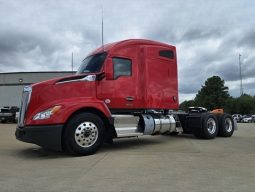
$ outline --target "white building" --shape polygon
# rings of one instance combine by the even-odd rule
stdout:
[[[50,71],[48,72],[22,72],[4,73],[0,73],[0,107],[3,106],[20,106],[22,93],[24,86],[28,85],[45,80],[53,78],[71,75],[74,74],[70,71]]]

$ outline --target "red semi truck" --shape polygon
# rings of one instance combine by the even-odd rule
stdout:
[[[139,136],[143,135],[172,134],[182,133],[187,134],[193,134],[198,138],[211,139],[218,136],[231,137],[237,125],[230,115],[223,113],[214,113],[208,112],[202,108],[193,108],[187,113],[181,113],[177,111],[179,106],[178,99],[177,62],[176,47],[151,40],[131,39],[105,45],[97,49],[86,57],[75,75],[41,82],[24,88],[18,125],[15,133],[18,140],[36,144],[45,148],[56,150],[64,150],[72,154],[87,155],[95,153],[103,142],[111,142],[115,138]]]

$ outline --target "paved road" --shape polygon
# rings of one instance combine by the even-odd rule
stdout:
[[[63,153],[46,151],[35,145],[19,142],[14,137],[15,125],[11,124],[0,124],[0,191],[22,191],[26,192],[43,191],[94,191],[98,192],[141,191],[150,191],[167,192],[171,191],[188,192],[207,192],[222,191],[226,192],[255,191],[255,124],[239,124],[239,131],[235,132],[233,137],[229,138],[217,138],[213,140],[200,140],[188,135],[183,135],[174,137],[166,136],[149,136],[137,138],[115,140],[113,145],[104,145],[98,153],[94,155],[85,157],[71,157]]]

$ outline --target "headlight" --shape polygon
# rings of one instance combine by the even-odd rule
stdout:
[[[61,106],[55,106],[53,107],[48,109],[44,111],[37,113],[33,118],[33,120],[41,120],[50,118],[51,116],[55,114],[60,110]]]

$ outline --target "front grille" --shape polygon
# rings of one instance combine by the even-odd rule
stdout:
[[[20,111],[19,115],[18,124],[19,127],[23,127],[24,125],[24,121],[26,112],[30,99],[32,91],[32,88],[30,86],[26,86],[23,91],[21,103]]]

